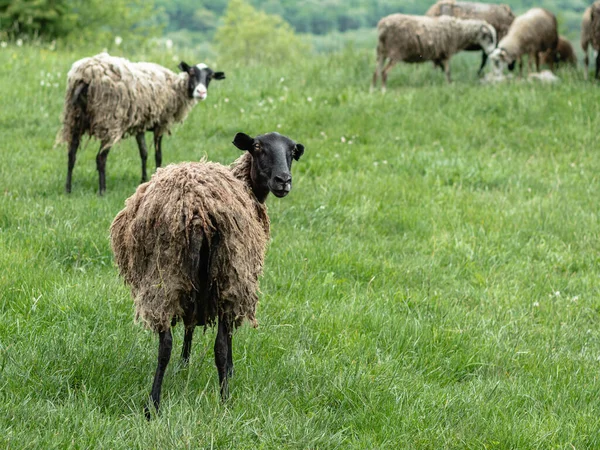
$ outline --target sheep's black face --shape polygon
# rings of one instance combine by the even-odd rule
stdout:
[[[304,152],[304,146],[276,132],[272,132],[253,138],[243,133],[236,134],[233,143],[238,149],[249,151],[253,156],[252,179],[254,192],[259,200],[263,200],[270,191],[279,198],[287,196],[292,187],[291,168],[293,159],[298,160]]]
[[[219,80],[225,79],[225,75],[224,72],[215,72],[205,64],[199,64],[195,66],[190,66],[186,63],[182,61],[179,65],[180,70],[187,72],[189,76],[188,87],[188,94],[189,98],[193,98],[202,101],[206,99],[209,84],[212,79]]]

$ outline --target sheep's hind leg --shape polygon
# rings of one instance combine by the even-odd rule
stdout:
[[[385,67],[382,71],[381,77],[382,81],[382,93],[385,93],[387,88],[387,81],[388,73],[397,62],[396,60],[390,59]]]
[[[444,73],[445,73],[446,77],[448,83],[451,83],[451,79],[450,60],[448,59],[446,59],[442,61]]]
[[[80,140],[82,135],[81,129],[78,127],[73,130],[69,147],[68,158],[68,170],[66,182],[65,186],[65,190],[67,193],[71,193],[72,183],[72,174],[76,160],[76,155],[78,148],[80,144]]]
[[[221,316],[218,323],[218,330],[214,348],[215,356],[215,362],[217,369],[219,378],[221,398],[224,402],[229,397],[228,381],[229,376],[228,371],[228,367],[229,349],[231,341],[231,332],[229,323]]]
[[[147,156],[148,154],[145,139],[145,134],[144,132],[136,134],[136,139],[138,146],[141,159],[142,169],[142,174],[141,183],[147,181],[147,172],[146,168],[147,164]]]
[[[595,79],[600,79],[600,51],[599,51],[596,58],[596,64]]]
[[[110,147],[106,148],[102,150],[102,146],[98,153],[96,159],[97,169],[99,173],[99,195],[103,195],[106,189],[105,172],[106,163],[109,151],[110,151]]]
[[[230,332],[227,336],[228,347],[227,360],[227,375],[229,378],[233,377],[234,371],[234,367],[232,353],[232,333]]]
[[[195,325],[190,327],[186,327],[184,333],[184,339],[181,357],[182,363],[184,365],[188,365],[191,352],[192,342]]]
[[[165,332],[159,332],[159,340],[158,363],[154,378],[153,384],[150,397],[150,401],[158,414],[163,379],[167,366],[170,360],[172,347],[172,334],[170,329]],[[145,416],[149,421],[151,418],[150,405],[145,406]]]

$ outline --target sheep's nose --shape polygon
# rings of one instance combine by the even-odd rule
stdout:
[[[274,178],[274,182],[275,181],[282,184],[286,184],[290,183],[292,179],[291,174],[284,174],[280,175],[276,175]]]

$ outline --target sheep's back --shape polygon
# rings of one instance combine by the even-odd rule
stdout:
[[[498,40],[502,39],[506,34],[515,17],[508,5],[500,4],[490,4],[475,2],[458,2],[451,0],[442,0],[433,5],[426,13],[427,16],[439,16],[444,15],[451,16],[462,19],[478,19],[486,21],[496,29]]]
[[[269,234],[269,223],[265,207],[257,202],[245,184],[233,176],[230,169],[219,164],[201,162],[171,165],[157,171],[149,182],[142,184],[126,202],[126,206],[116,217],[111,228],[111,242],[120,273],[131,288],[137,315],[152,331],[165,330],[174,316],[182,316],[187,305],[201,294],[207,296],[208,305],[200,324],[213,324],[218,313],[239,326],[245,318],[255,325],[258,284]],[[198,293],[205,275],[207,293]],[[200,274],[201,267],[205,267],[206,274]],[[201,257],[208,257],[208,261],[201,261]]]

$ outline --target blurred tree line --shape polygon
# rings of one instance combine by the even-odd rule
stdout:
[[[28,36],[53,39],[67,36],[93,40],[103,35],[128,35],[140,37],[156,34],[161,30],[168,32],[190,31],[211,39],[217,28],[222,25],[229,0],[0,0],[0,36],[11,38]],[[265,13],[282,17],[295,32],[321,35],[332,32],[374,27],[381,17],[396,12],[422,14],[435,0],[248,0],[251,5]],[[561,20],[562,32],[577,31],[583,10],[590,4],[592,0],[498,0],[510,5],[518,14],[533,6],[543,6],[554,12]]]

